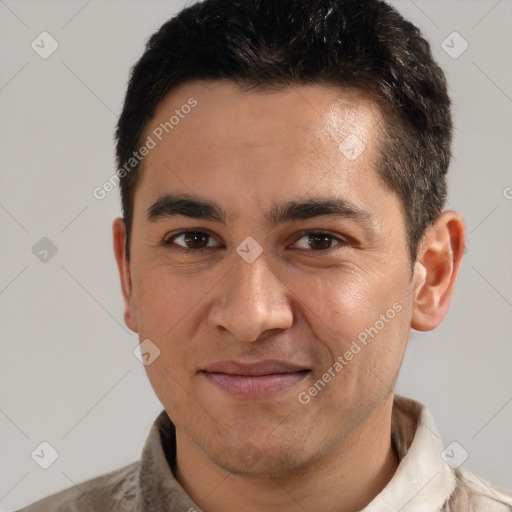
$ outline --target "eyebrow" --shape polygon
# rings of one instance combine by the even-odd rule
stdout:
[[[374,224],[374,217],[368,212],[361,209],[346,199],[340,198],[315,198],[304,201],[289,201],[282,204],[275,204],[265,216],[265,220],[272,225],[294,220],[307,219],[327,215],[336,217],[353,219],[370,227]],[[186,194],[165,194],[156,200],[147,210],[147,220],[152,222],[176,216],[180,216],[217,222],[225,224],[228,216],[225,210],[219,205],[214,202]]]

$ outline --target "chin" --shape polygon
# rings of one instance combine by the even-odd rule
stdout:
[[[250,458],[240,459],[239,453],[229,452],[224,452],[222,458],[211,458],[215,464],[231,474],[247,477],[258,478],[279,478],[290,474],[306,466],[306,462],[297,460],[297,454],[291,454],[288,458],[283,452],[282,457],[276,457],[275,453],[271,455],[259,451],[252,460]]]
[[[311,445],[304,440],[300,440],[296,433],[288,433],[281,431],[279,436],[275,431],[270,437],[267,430],[259,433],[245,433],[235,430],[237,436],[229,436],[219,440],[211,450],[205,450],[210,459],[219,467],[235,475],[258,478],[280,477],[288,475],[309,465],[315,457],[309,457],[307,452],[313,449]]]

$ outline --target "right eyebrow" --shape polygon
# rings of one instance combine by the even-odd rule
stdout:
[[[161,197],[147,209],[147,220],[152,221],[156,221],[161,219],[180,215],[192,218],[208,220],[218,222],[225,223],[227,217],[224,211],[217,205],[209,201],[200,200],[188,195],[178,195],[166,194]]]

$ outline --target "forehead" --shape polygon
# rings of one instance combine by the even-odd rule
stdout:
[[[180,135],[190,135],[190,131],[195,131],[210,147],[232,148],[236,146],[255,147],[270,143],[292,146],[308,144],[321,140],[338,146],[348,135],[356,135],[367,144],[375,144],[378,131],[373,129],[383,120],[379,108],[369,94],[359,89],[342,89],[329,85],[316,84],[267,88],[245,88],[229,81],[195,81],[185,83],[173,90],[158,104],[154,115],[145,130],[146,136],[163,124],[168,123],[161,135],[168,141],[180,139]],[[186,105],[192,101],[198,104],[191,109]]]
[[[379,183],[375,170],[381,133],[382,116],[376,103],[364,92],[352,89],[345,90],[320,84],[272,89],[245,90],[231,82],[212,82],[196,81],[183,84],[169,93],[158,106],[144,133],[142,141],[153,140],[154,146],[144,158],[138,188],[143,187],[148,201],[153,200],[169,186],[168,192],[196,193],[204,198],[212,195],[227,197],[231,192],[244,201],[251,200],[261,203],[267,199],[275,205],[282,198],[295,200],[309,193],[325,196],[336,190],[358,189],[362,198],[369,183]],[[353,197],[356,204],[360,198]]]

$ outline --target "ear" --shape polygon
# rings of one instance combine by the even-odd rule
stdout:
[[[426,230],[421,242],[414,270],[414,291],[413,312],[410,326],[417,331],[428,331],[437,327],[443,320],[446,315],[451,302],[454,288],[465,248],[466,240],[463,218],[456,212],[452,211],[445,211],[438,218],[435,223]]]
[[[134,332],[138,332],[138,326],[135,306],[132,294],[132,286],[130,266],[130,262],[126,255],[126,226],[122,218],[116,218],[113,223],[112,227],[113,231],[113,244],[114,252],[119,272],[125,310],[124,315],[124,319],[127,326]]]

